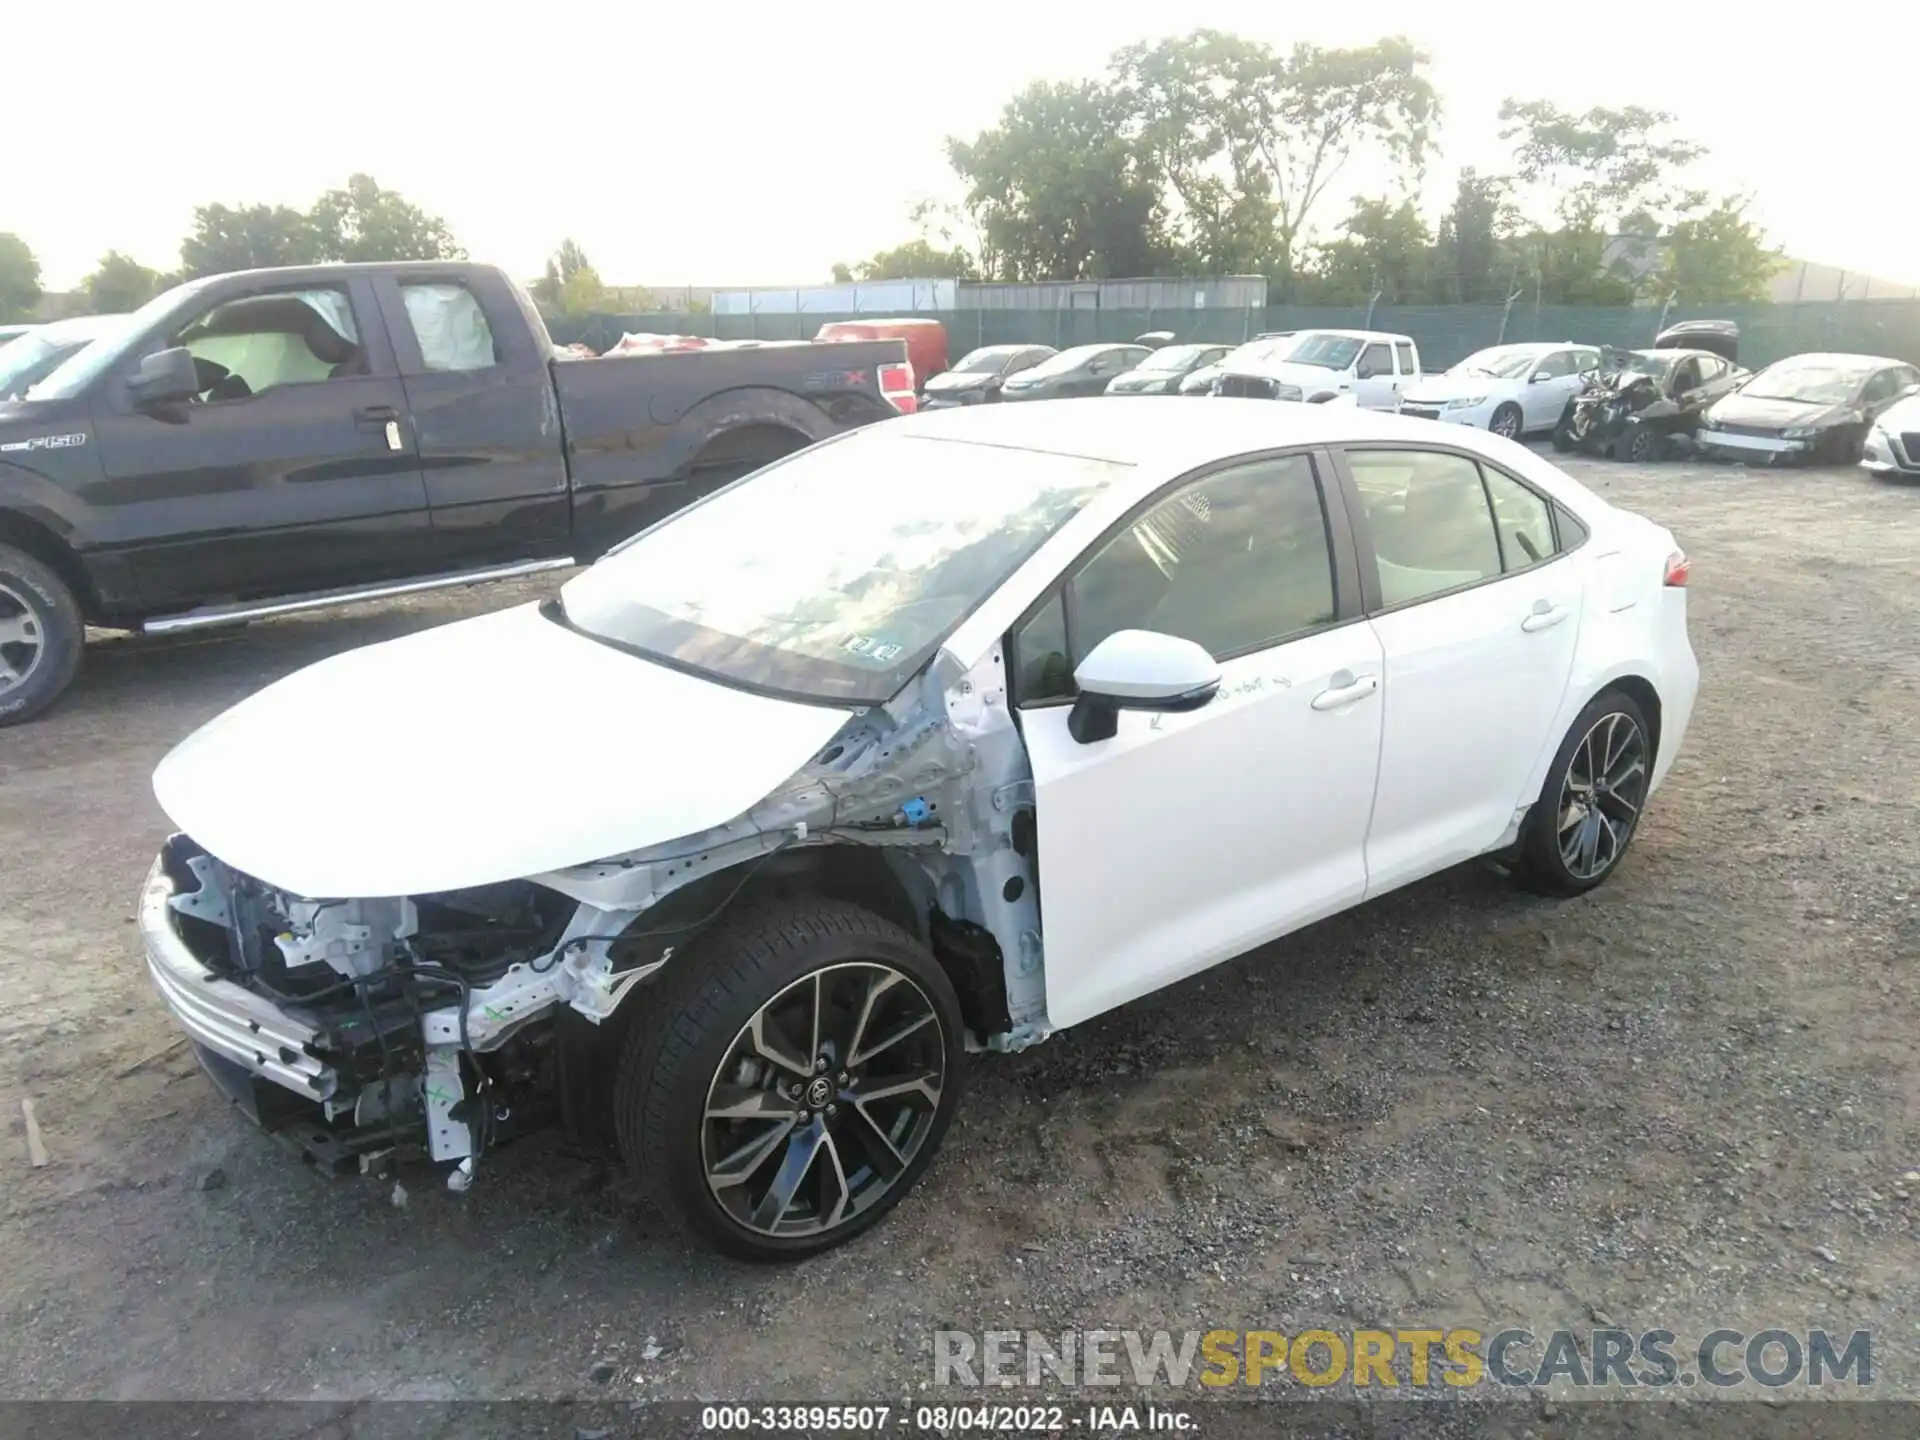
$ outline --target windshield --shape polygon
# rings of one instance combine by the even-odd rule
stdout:
[[[1014,356],[1020,353],[1020,347],[987,347],[970,352],[951,368],[952,373],[970,374],[985,373],[999,373]]]
[[[925,664],[946,636],[1101,488],[1128,468],[1112,462],[897,434],[875,428],[821,445],[774,464],[638,536],[562,587],[561,599],[568,622],[590,635],[736,683],[825,704],[882,704]]]
[[[1641,374],[1664,379],[1677,357],[1672,352],[1652,351],[1612,351],[1606,355],[1607,368],[1624,372]]]
[[[1285,357],[1291,362],[1342,371],[1349,367],[1361,350],[1363,342],[1355,337],[1317,332],[1307,332],[1295,337],[1293,348]]]
[[[1199,357],[1213,347],[1193,344],[1162,347],[1145,357],[1135,369],[1136,373],[1152,372],[1171,373],[1182,371],[1193,365]]]
[[[23,398],[28,390],[50,375],[69,358],[97,339],[117,334],[126,317],[113,316],[52,323],[0,348],[0,400]]]
[[[1838,359],[1816,362],[1797,359],[1781,362],[1762,371],[1744,389],[1747,397],[1826,405],[1850,405],[1861,388],[1878,367],[1849,363]]]
[[[1475,353],[1453,367],[1448,373],[1459,376],[1480,375],[1505,379],[1517,378],[1533,373],[1542,353],[1530,348],[1492,347]]]
[[[1298,336],[1291,335],[1249,342],[1231,351],[1220,363],[1224,369],[1251,363],[1276,361],[1285,358],[1289,350],[1299,340]]]
[[[164,292],[122,319],[110,335],[71,356],[35,387],[34,399],[62,399],[75,397],[119,361],[138,340],[209,284],[214,276],[177,286]]]
[[[1088,360],[1113,348],[1105,345],[1086,345],[1065,350],[1023,373],[1025,377],[1046,378],[1066,374],[1078,368]]]

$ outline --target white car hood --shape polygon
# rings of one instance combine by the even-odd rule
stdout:
[[[853,712],[759,697],[654,664],[569,631],[529,604],[344,653],[289,675],[215,718],[166,755],[154,774],[154,793],[173,823],[226,863],[273,886],[310,898],[372,898],[464,888],[535,875],[697,833],[743,814],[822,749]]]
[[[1403,402],[1420,403],[1437,403],[1479,396],[1510,398],[1518,387],[1516,382],[1490,376],[1445,374],[1427,378],[1410,388],[1403,397]]]

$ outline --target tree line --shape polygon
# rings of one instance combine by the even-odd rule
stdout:
[[[194,209],[192,228],[181,243],[178,268],[164,273],[117,250],[108,250],[78,288],[79,314],[127,313],[176,283],[202,276],[252,268],[333,262],[466,258],[445,222],[364,174],[354,174],[342,188],[326,191],[306,211],[287,206],[209,204]],[[26,318],[42,298],[39,263],[27,243],[17,235],[0,233],[0,320]]]
[[[958,205],[921,204],[910,216],[914,238],[859,263],[834,266],[835,281],[925,277],[1025,281],[1180,275],[1266,275],[1276,302],[1329,305],[1498,303],[1518,294],[1547,303],[1623,305],[1646,295],[1692,305],[1760,300],[1784,259],[1747,215],[1747,197],[1713,194],[1692,178],[1706,149],[1678,132],[1674,114],[1635,106],[1568,112],[1549,100],[1506,98],[1498,114],[1508,158],[1496,173],[1463,169],[1448,209],[1430,226],[1414,198],[1439,147],[1443,117],[1426,53],[1401,36],[1354,48],[1275,47],[1204,28],[1119,50],[1095,78],[1034,82],[1006,103],[997,124],[970,139],[949,137],[945,153],[963,189]],[[1379,193],[1354,199],[1343,216],[1332,216],[1336,181],[1358,161],[1389,177]]]

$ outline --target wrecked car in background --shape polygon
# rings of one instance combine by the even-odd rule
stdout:
[[[1784,359],[1764,368],[1737,392],[1721,399],[1705,410],[1693,442],[1700,453],[1717,458],[1767,463],[1787,461],[1852,464],[1864,458],[1868,433],[1879,417],[1899,401],[1920,391],[1920,370],[1896,359],[1852,354],[1809,353]]]
[[[1053,347],[1042,345],[1009,344],[977,348],[966,355],[953,367],[928,380],[921,390],[922,408],[935,409],[999,401],[1002,386],[1008,378],[1025,372],[1052,358],[1057,352]]]
[[[1658,334],[1651,349],[1623,350],[1602,346],[1601,364],[1580,393],[1569,399],[1551,436],[1555,450],[1574,450],[1641,463],[1661,459],[1688,445],[1706,407],[1740,387],[1751,375],[1737,364],[1738,327],[1733,321],[1707,320],[1678,323]]]
[[[971,406],[852,431],[764,467],[641,533],[543,600],[337,655],[272,684],[187,737],[156,769],[153,791],[177,827],[151,870],[139,911],[151,978],[213,1079],[255,1119],[322,1161],[422,1146],[462,1190],[492,1145],[545,1120],[612,1144],[675,1217],[714,1245],[754,1259],[796,1257],[833,1246],[875,1222],[922,1175],[955,1111],[965,1050],[1014,1050],[1441,868],[1494,852],[1544,890],[1577,895],[1613,873],[1686,733],[1699,673],[1686,631],[1686,559],[1667,530],[1614,507],[1511,442],[1351,408],[1130,401]],[[499,684],[503,655],[525,683]]]

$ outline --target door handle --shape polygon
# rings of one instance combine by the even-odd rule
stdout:
[[[1338,683],[1314,696],[1310,703],[1311,708],[1320,711],[1333,710],[1367,697],[1377,692],[1379,688],[1379,677],[1367,676],[1354,681],[1350,672],[1341,671],[1331,678]]]
[[[405,447],[400,428],[400,414],[393,406],[377,405],[359,408],[355,413],[356,427],[368,433],[384,433],[388,449],[397,453]]]
[[[1522,623],[1523,632],[1534,633],[1548,629],[1561,623],[1568,618],[1570,611],[1569,607],[1552,605],[1548,602],[1543,601],[1537,603],[1534,611],[1525,618]]]

